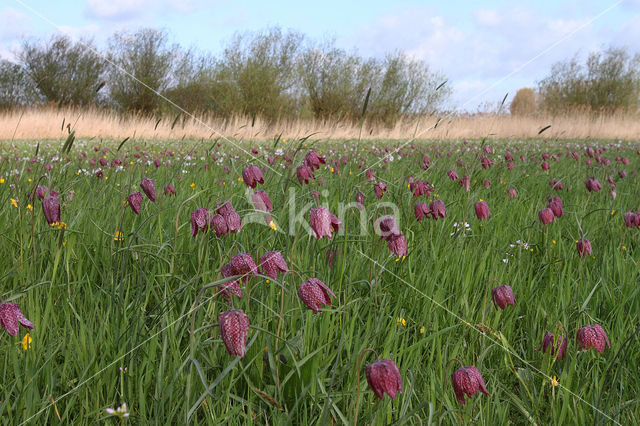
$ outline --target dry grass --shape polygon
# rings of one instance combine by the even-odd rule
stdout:
[[[57,138],[66,136],[67,130],[62,127],[70,125],[78,137],[119,139],[128,137],[147,139],[213,138],[221,136],[243,139],[270,139],[282,133],[282,137],[292,139],[315,133],[314,138],[357,138],[360,132],[359,126],[345,123],[330,123],[311,120],[285,121],[270,125],[258,120],[252,126],[251,119],[238,117],[230,120],[213,119],[204,117],[200,121],[193,119],[179,120],[173,125],[173,119],[158,120],[133,116],[125,117],[105,111],[87,110],[35,109],[31,110],[0,113],[0,140]],[[433,116],[403,121],[392,128],[365,124],[361,137],[367,139],[408,139],[415,136],[420,139],[504,138],[525,138],[536,137],[542,128],[552,125],[541,135],[546,138],[588,138],[634,140],[640,138],[640,120],[635,116],[626,115],[593,117],[586,114],[557,117],[512,117],[508,115],[457,116],[441,120],[435,128],[438,118]]]

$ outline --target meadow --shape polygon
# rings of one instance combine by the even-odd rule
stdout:
[[[223,139],[145,140],[103,140],[69,136],[61,139],[4,141],[0,153],[0,295],[3,303],[15,303],[26,318],[15,337],[0,304],[0,418],[3,424],[409,424],[639,424],[640,350],[639,237],[640,143],[589,139],[433,140],[429,141],[276,139],[258,142]],[[474,366],[482,377],[487,394],[474,373],[460,380],[460,366]],[[286,265],[278,270],[264,254],[278,251]],[[263,189],[271,202],[260,202],[254,193]],[[228,200],[242,223],[238,226],[224,201]],[[312,216],[322,206],[335,216]],[[235,310],[242,310],[250,324],[246,331],[243,321]],[[377,362],[389,358],[398,370]]]

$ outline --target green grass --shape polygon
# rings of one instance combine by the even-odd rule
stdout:
[[[261,151],[256,160],[230,146],[206,142],[128,142],[117,152],[117,142],[75,141],[67,162],[50,160],[54,155],[64,159],[63,141],[43,143],[33,164],[36,143],[4,144],[0,166],[0,221],[0,297],[18,304],[26,317],[35,323],[30,350],[22,350],[23,327],[15,339],[0,329],[0,419],[7,424],[93,424],[108,419],[104,409],[126,402],[134,424],[183,424],[188,420],[194,424],[353,424],[359,395],[357,424],[475,423],[480,424],[599,424],[640,422],[637,390],[640,385],[638,330],[640,306],[638,229],[624,228],[623,213],[638,210],[638,144],[588,143],[606,147],[611,166],[585,164],[584,141],[493,142],[495,167],[480,169],[479,143],[432,142],[407,145],[390,161],[373,167],[389,188],[381,201],[394,202],[400,209],[399,225],[410,247],[408,257],[397,260],[373,231],[373,222],[391,209],[375,207],[376,198],[362,171],[382,158],[383,151],[344,142],[279,142],[278,146],[254,144]],[[240,251],[257,257],[270,250],[281,250],[292,272],[275,282],[262,276],[252,278],[234,308],[243,309],[251,323],[247,356],[235,359],[226,353],[216,326],[218,314],[231,306],[207,289],[192,312],[200,288],[221,279],[220,268]],[[260,166],[267,182],[256,189],[265,189],[272,199],[278,232],[258,223],[245,224],[239,233],[218,238],[212,232],[191,237],[190,212],[228,198],[242,217],[252,209],[238,176],[249,163]],[[297,212],[311,199],[311,191],[326,191],[319,201],[337,214],[340,203],[352,202],[358,189],[365,194],[368,235],[360,235],[360,211],[350,208],[343,219],[344,233],[321,241],[309,236],[300,224],[289,230],[289,188],[295,189]],[[403,377],[403,392],[395,399],[378,400],[367,385],[363,366],[376,358],[368,352],[358,375],[359,353],[368,348],[396,362]],[[445,368],[452,357],[479,369],[492,396],[477,394],[463,408],[457,401]],[[413,216],[414,199],[406,186],[408,176],[429,180],[447,206],[447,218],[417,222]],[[298,284],[315,275],[337,293],[332,305],[316,316],[297,299]],[[29,193],[40,183],[61,192],[63,230],[47,225],[37,198],[29,211]],[[613,345],[603,353],[578,351],[575,332],[585,324],[602,325]],[[312,147],[322,151],[329,161],[315,174],[327,183],[299,186],[294,170]],[[94,146],[111,149],[105,156],[135,162],[120,171],[105,166],[103,179],[77,172],[90,167]],[[518,303],[501,312],[488,299],[481,328],[487,282],[512,285]],[[137,217],[124,201],[146,175],[155,179],[159,201],[145,199]],[[569,340],[566,360],[557,361],[537,351],[546,332],[563,333]],[[543,228],[536,215],[552,195],[562,196],[565,216]],[[290,164],[277,157],[272,170],[263,165],[263,153],[280,147],[294,159]],[[520,162],[509,172],[501,160],[505,150],[539,160]],[[472,177],[469,194],[445,175],[450,168]],[[476,220],[472,203],[486,199],[492,214],[486,223]],[[580,259],[574,242],[585,235],[592,242],[594,255]],[[542,152],[563,154],[547,173],[540,169]],[[603,191],[589,194],[583,180],[592,176],[602,181]],[[466,236],[451,236],[456,222],[468,221],[472,229]],[[617,199],[608,197],[607,175],[616,176]],[[329,163],[346,155],[351,159],[332,174]],[[547,181],[560,178],[568,190],[554,192]],[[164,197],[162,187],[173,182],[179,196]],[[433,164],[426,172],[420,168],[423,153],[430,155]],[[334,264],[329,267],[326,250],[338,250]],[[566,154],[566,146],[582,154],[578,162]],[[631,159],[627,167],[615,162],[615,155]],[[171,166],[146,164],[159,156]],[[511,201],[505,191],[515,187],[519,196]],[[379,141],[375,146],[399,147],[398,143]],[[628,178],[617,179],[618,169],[626,169]],[[530,250],[515,244],[517,240],[529,243]],[[113,240],[117,231],[124,233],[123,241]],[[483,178],[492,181],[489,190],[482,186]],[[174,149],[174,157],[159,154]],[[550,386],[555,375],[560,386]],[[89,159],[78,159],[85,150]]]

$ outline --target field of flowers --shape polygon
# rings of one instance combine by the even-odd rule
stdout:
[[[86,424],[126,422],[137,424],[636,424],[640,422],[640,285],[639,143],[578,140],[369,142],[276,139],[268,142],[203,141],[75,140],[71,134],[67,140],[4,142],[0,151],[0,356],[0,418],[3,424]]]

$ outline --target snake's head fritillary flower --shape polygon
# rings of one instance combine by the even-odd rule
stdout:
[[[259,260],[260,268],[264,275],[269,276],[275,280],[278,276],[278,270],[284,273],[288,272],[288,267],[282,255],[279,251],[272,251],[264,254]]]
[[[541,166],[542,170],[547,171],[551,168],[550,167],[547,161],[543,161],[541,164]]]
[[[386,239],[388,246],[389,250],[398,257],[403,257],[407,255],[408,251],[406,239],[404,235],[400,234],[401,235],[392,235]]]
[[[365,370],[367,382],[377,397],[381,398],[382,400],[385,392],[393,399],[395,399],[397,393],[402,393],[402,380],[401,375],[397,366],[391,359],[383,359],[366,365]]]
[[[493,288],[491,294],[496,310],[499,306],[503,311],[507,304],[514,306],[515,304],[515,297],[512,288],[508,285],[500,285],[499,287]]]
[[[458,180],[459,177],[456,171],[452,169],[447,172],[447,174],[448,178],[452,181],[454,181]]]
[[[309,167],[305,165],[304,165],[297,167],[296,172],[297,178],[300,184],[308,184],[310,180],[316,179],[315,178],[313,172],[313,170]]]
[[[365,172],[366,177],[369,182],[372,182],[376,180],[375,171],[372,169],[367,169]]]
[[[639,214],[632,212],[626,212],[623,216],[624,221],[626,226],[632,228],[640,226],[640,214]]]
[[[310,210],[310,225],[315,237],[319,239],[325,237],[332,238],[332,233],[337,232],[341,223],[339,219],[326,208],[322,207],[318,207]]]
[[[321,163],[322,164],[326,164],[326,162],[325,157],[319,156],[317,152],[315,150],[311,150],[305,157],[303,161],[303,164],[313,170],[314,169],[319,169]]]
[[[591,348],[595,349],[602,354],[605,349],[605,345],[610,347],[610,342],[603,328],[597,324],[587,325],[579,329],[577,333],[577,338],[580,348],[585,351]]]
[[[139,192],[135,192],[131,194],[130,194],[127,200],[130,207],[135,214],[139,214],[142,200],[143,198],[142,194]]]
[[[427,195],[434,191],[429,182],[427,181],[415,181],[409,184],[409,188],[413,193],[413,197],[418,197],[426,194]]]
[[[567,339],[563,337],[560,338],[559,341],[554,343],[554,333],[546,333],[544,337],[541,346],[537,350],[546,353],[548,346],[552,347],[551,348],[550,354],[553,355],[558,348],[557,359],[564,359],[566,355],[567,343]]]
[[[233,356],[242,357],[246,354],[246,343],[249,327],[249,320],[242,310],[229,310],[219,314],[218,319],[218,323],[222,340],[229,355]]]
[[[555,216],[553,210],[550,208],[544,208],[539,211],[538,216],[539,220],[542,224],[543,225],[547,225],[553,222]]]
[[[169,184],[164,187],[164,194],[169,196],[171,195],[176,196],[177,194],[176,188],[175,188],[173,184]]]
[[[556,179],[552,179],[549,181],[549,185],[554,189],[557,190],[561,190],[563,189],[563,185],[562,182]]]
[[[255,209],[266,212],[273,212],[273,207],[272,202],[268,194],[264,190],[260,190],[252,194],[252,201]]]
[[[576,246],[578,252],[581,257],[584,257],[588,255],[592,255],[592,247],[591,243],[588,239],[584,238],[577,241]]]
[[[485,169],[489,168],[492,164],[491,160],[489,158],[485,157],[484,156],[481,160],[481,164],[483,169]]]
[[[470,189],[470,180],[469,176],[465,176],[467,175],[464,176],[458,180],[459,185],[464,188],[467,193]]]
[[[48,191],[48,188],[45,186],[38,186],[35,191],[35,194],[38,199],[42,201],[45,198]]]
[[[356,200],[358,209],[362,210],[364,207],[364,195],[362,192],[358,191],[356,194]]]
[[[232,280],[219,285],[219,293],[227,302],[231,302],[231,296],[233,295],[239,298],[243,297],[242,296],[242,291],[240,287],[239,277],[238,279]],[[221,273],[224,278],[228,278],[237,275],[231,263],[229,263],[222,266]]]
[[[153,179],[149,178],[145,178],[141,180],[140,186],[147,197],[153,202],[155,202],[157,198],[155,183]]]
[[[321,307],[327,305],[331,305],[331,297],[336,297],[334,293],[320,280],[312,277],[300,285],[298,291],[298,296],[305,305],[314,312],[314,314],[318,313]]]
[[[387,239],[393,236],[397,236],[402,235],[397,224],[396,219],[392,216],[388,215],[382,217],[378,219],[377,224],[377,228],[379,228],[381,237]]]
[[[443,218],[447,216],[445,205],[443,201],[441,200],[436,200],[432,202],[431,202],[429,206],[429,209],[433,219],[437,220],[439,218]]]
[[[231,264],[236,275],[243,275],[242,279],[245,283],[249,278],[249,276],[257,274],[258,269],[253,259],[250,254],[244,253],[240,253],[232,257]]]
[[[491,213],[490,213],[488,205],[486,201],[479,201],[474,204],[474,208],[475,212],[476,215],[479,220],[487,220]]]
[[[463,405],[466,405],[465,395],[470,398],[477,393],[480,392],[488,396],[492,396],[487,390],[483,379],[478,369],[474,366],[463,366],[454,372],[451,377],[454,392],[459,403]]]
[[[429,208],[425,202],[419,202],[414,205],[414,214],[417,220],[418,221],[422,221],[424,217],[430,213],[430,212]]]
[[[517,192],[515,188],[510,188],[507,192],[510,199],[516,198],[517,196]]]
[[[627,172],[625,170],[621,170],[618,172],[618,176],[622,179],[626,177],[627,177]]]
[[[219,214],[216,214],[212,216],[211,224],[212,228],[216,234],[217,238],[227,234],[228,232],[227,222],[223,216]]]
[[[588,178],[585,182],[586,189],[590,192],[597,192],[601,190],[602,186],[599,180],[592,178]]]
[[[244,183],[249,187],[255,189],[258,183],[264,184],[264,178],[260,168],[254,165],[252,165],[242,170],[242,175]]]
[[[25,317],[16,303],[0,303],[0,325],[11,335],[15,337],[18,333],[20,325],[30,330],[34,327],[34,324]]]
[[[43,212],[46,219],[49,225],[60,221],[60,206],[59,199],[55,196],[50,195],[43,199],[42,204]]]
[[[555,217],[562,217],[563,215],[563,211],[562,202],[552,201],[551,200],[548,204],[548,209],[550,209]],[[558,198],[560,197],[556,197],[554,198]]]
[[[514,161],[514,158],[512,153],[508,151],[504,154],[505,161],[510,162]]]
[[[381,181],[378,181],[374,186],[374,192],[377,198],[381,199],[384,194],[385,190],[386,192],[387,187],[385,183]]]
[[[196,236],[199,231],[206,233],[209,227],[210,223],[210,214],[206,208],[200,208],[191,212],[191,222],[192,236]]]

